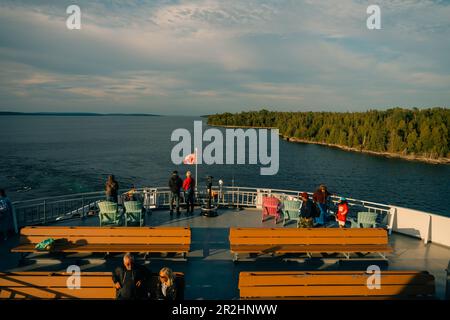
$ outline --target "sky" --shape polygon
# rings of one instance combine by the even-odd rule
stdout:
[[[450,1],[388,0],[371,1],[353,0],[326,1],[308,0],[175,1],[165,0],[54,1],[0,0],[0,110],[31,112],[45,111],[54,112],[150,113],[172,115],[195,115],[263,109],[286,111],[361,111],[394,107],[450,107]],[[371,4],[378,4],[381,10],[381,30],[368,30],[366,9]],[[74,3],[81,8],[81,30],[68,30],[66,8]]]

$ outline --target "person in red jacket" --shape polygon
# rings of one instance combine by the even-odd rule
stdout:
[[[186,178],[183,182],[183,183],[182,187],[185,193],[185,199],[187,207],[187,211],[186,214],[188,215],[192,215],[194,211],[194,206],[195,186],[195,179],[191,177],[191,172],[187,170],[186,174]]]
[[[344,228],[346,223],[347,217],[349,210],[348,204],[346,199],[342,197],[339,200],[337,213],[336,216],[336,220],[338,223],[340,228]]]

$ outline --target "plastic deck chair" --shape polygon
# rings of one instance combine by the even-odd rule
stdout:
[[[301,206],[302,202],[303,201],[285,200],[282,203],[283,222],[283,226],[287,224],[285,223],[290,220],[295,220],[298,222],[300,218],[299,214],[299,210]]]
[[[357,217],[357,221],[351,220],[351,227],[354,228],[365,228],[376,228],[377,224],[376,220],[378,215],[377,213],[373,212],[358,212]]]
[[[262,219],[262,222],[264,222],[266,217],[268,217],[273,216],[275,219],[275,223],[278,223],[278,219],[280,218],[279,207],[280,203],[279,199],[278,199],[274,197],[263,197]]]
[[[125,203],[124,201],[125,211],[125,226],[132,225],[136,225],[143,226],[144,224],[143,210],[143,206],[141,202],[137,201],[126,201]]]
[[[98,203],[99,210],[99,216],[100,226],[107,225],[117,225],[117,226],[122,224],[122,216],[119,214],[118,207],[117,203],[108,201],[102,201]]]

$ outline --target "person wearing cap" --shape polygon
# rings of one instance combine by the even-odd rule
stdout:
[[[339,228],[345,228],[347,217],[349,210],[348,204],[346,198],[342,197],[339,200],[338,204],[338,208],[336,216],[336,221],[338,222],[339,226]]]
[[[300,208],[299,220],[297,226],[299,228],[309,228],[313,227],[313,204],[311,200],[309,198],[307,192],[302,192],[304,193],[301,193],[302,204]]]

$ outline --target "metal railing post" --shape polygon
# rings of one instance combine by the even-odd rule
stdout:
[[[85,200],[83,195],[82,200],[82,210],[81,219],[84,219],[85,215]]]
[[[44,200],[43,205],[43,222],[45,225],[46,221],[46,200]]]

